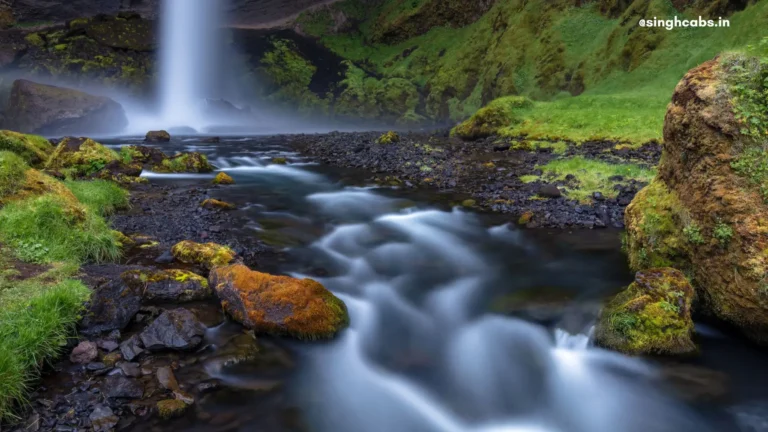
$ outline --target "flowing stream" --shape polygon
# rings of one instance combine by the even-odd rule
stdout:
[[[656,365],[591,346],[590,332],[602,299],[631,280],[618,247],[618,232],[606,231],[533,233],[520,231],[489,215],[478,214],[446,205],[451,197],[419,194],[367,185],[356,172],[332,171],[292,152],[280,139],[227,139],[216,145],[201,144],[196,138],[161,148],[205,152],[215,165],[235,178],[237,184],[214,191],[215,197],[236,203],[248,223],[241,227],[242,235],[256,236],[283,249],[288,258],[265,270],[316,278],[347,303],[352,325],[333,341],[296,344],[301,366],[291,386],[293,398],[311,432],[407,431],[634,432],[731,430],[716,426],[706,411],[676,399],[662,381]],[[498,310],[499,299],[533,298],[540,292],[558,292],[568,299],[531,309]],[[155,182],[208,182],[214,175],[167,175],[144,173]],[[235,387],[249,377],[224,374],[223,378]],[[289,165],[272,164],[272,157],[288,157]]]

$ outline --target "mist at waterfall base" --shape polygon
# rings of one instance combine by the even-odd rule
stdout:
[[[496,217],[429,203],[415,192],[366,186],[363,173],[351,186],[346,170],[317,165],[281,144],[280,139],[225,138],[219,145],[199,144],[195,139],[175,140],[170,150],[203,151],[218,168],[232,176],[237,184],[211,192],[215,198],[235,203],[246,220],[239,235],[265,237],[287,246],[279,263],[260,262],[259,270],[317,279],[344,301],[349,308],[351,325],[333,341],[292,344],[298,355],[298,370],[289,387],[307,430],[314,432],[668,432],[739,431],[728,419],[727,427],[708,417],[710,411],[727,418],[722,406],[701,410],[678,399],[665,384],[663,371],[651,362],[593,347],[589,335],[603,298],[632,279],[618,245],[618,232],[592,231],[583,234],[525,232],[497,222]],[[544,325],[533,319],[501,314],[488,306],[501,296],[549,288],[574,293],[558,317]],[[262,378],[254,372],[243,373],[236,369],[211,371],[212,376],[233,387],[259,388]],[[144,173],[154,182],[208,182],[213,175]],[[272,164],[273,157],[288,157],[289,165]]]

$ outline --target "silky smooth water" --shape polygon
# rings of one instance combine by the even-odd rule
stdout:
[[[489,216],[451,207],[435,197],[369,185],[359,176],[321,166],[293,152],[280,138],[249,140],[223,139],[222,144],[208,145],[191,140],[162,146],[164,151],[200,151],[238,183],[212,191],[214,197],[235,203],[246,223],[239,228],[241,235],[262,237],[283,250],[279,262],[260,261],[260,270],[316,278],[346,302],[352,324],[333,341],[295,344],[300,366],[290,386],[291,403],[299,407],[306,429],[314,432],[467,431],[618,432],[763,431],[752,427],[761,416],[765,393],[755,377],[741,381],[737,358],[724,363],[711,352],[726,356],[740,344],[734,341],[704,351],[718,368],[731,363],[728,373],[750,390],[733,399],[733,405],[692,405],[679,399],[665,383],[661,369],[655,364],[592,346],[591,330],[603,298],[632,279],[618,246],[618,232],[525,232]],[[550,290],[568,293],[571,297],[541,319],[517,313],[499,313],[493,306],[499,297]],[[145,172],[152,182],[205,184],[216,174],[164,176]],[[215,376],[232,386],[251,387],[259,378],[216,368]],[[288,157],[288,166],[270,163],[275,156]],[[761,354],[748,354],[748,363],[765,361]],[[194,430],[213,430],[200,423]],[[239,431],[259,426],[243,424]],[[720,345],[730,340],[718,335]]]

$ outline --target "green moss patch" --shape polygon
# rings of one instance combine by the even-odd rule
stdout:
[[[525,109],[532,107],[533,103],[525,97],[509,96],[495,100],[485,107],[481,109],[470,118],[453,129],[452,133],[464,139],[472,140],[487,137],[498,133],[500,129],[508,127],[515,123],[519,120],[519,111]]]
[[[4,130],[0,130],[0,151],[9,151],[15,153],[21,157],[29,164],[33,166],[38,166],[44,163],[55,149],[46,138],[35,135],[23,134],[11,131]]]

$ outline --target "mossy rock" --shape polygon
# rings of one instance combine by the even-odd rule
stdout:
[[[168,142],[171,140],[171,136],[168,131],[162,130],[155,131],[150,131],[146,134],[145,138],[145,142]]]
[[[166,400],[162,400],[156,403],[156,407],[158,412],[159,417],[164,420],[167,420],[183,416],[188,409],[189,405],[182,401],[177,399],[168,399]]]
[[[697,352],[697,348],[692,339],[694,325],[691,316],[691,306],[695,291],[681,271],[670,268],[645,269],[637,273],[634,282],[625,290],[612,299],[602,311],[596,330],[596,341],[601,345],[631,355],[690,355]]]
[[[234,204],[214,199],[206,199],[201,203],[201,207],[211,210],[217,209],[222,210],[232,210],[236,208]]]
[[[0,130],[0,151],[9,151],[15,153],[24,159],[28,165],[36,167],[40,166],[47,161],[54,148],[48,139],[41,136],[26,134],[5,130]]]
[[[271,161],[273,164],[282,165],[286,165],[288,162],[286,158],[284,157],[275,157],[271,159]]]
[[[261,333],[289,336],[301,339],[310,340],[331,338],[348,325],[349,321],[346,305],[318,282],[310,279],[298,279],[286,276],[277,276],[254,271],[241,264],[213,269],[209,277],[210,284],[216,291],[226,312],[247,327]]]
[[[400,136],[396,133],[392,131],[389,131],[382,135],[377,139],[377,143],[382,145],[386,145],[393,144],[400,142]]]
[[[154,271],[134,270],[123,273],[121,277],[129,286],[142,293],[143,301],[153,303],[179,303],[203,300],[212,296],[207,279],[187,270],[171,269]]]
[[[189,153],[183,153],[167,158],[160,163],[152,166],[151,170],[158,173],[206,173],[211,172],[215,169],[210,164],[206,156],[197,152],[191,152]]]
[[[118,160],[118,154],[112,150],[89,138],[85,138],[65,137],[57,146],[46,165],[46,169],[64,173],[73,178],[89,177],[97,173],[103,169],[109,164]]]
[[[190,241],[183,241],[173,246],[171,251],[173,256],[177,261],[188,264],[199,265],[209,270],[219,266],[224,266],[229,264],[236,258],[236,253],[228,247],[214,243],[209,243],[203,244]]]
[[[452,134],[456,135],[466,140],[474,140],[483,138],[497,134],[502,129],[513,125],[520,119],[516,112],[519,110],[529,108],[533,105],[532,101],[525,97],[517,96],[507,96],[495,100],[479,110],[467,120],[458,125],[452,130]]]
[[[235,182],[233,178],[227,174],[223,172],[219,172],[216,176],[212,182],[213,184],[218,185],[230,185],[235,184]]]

